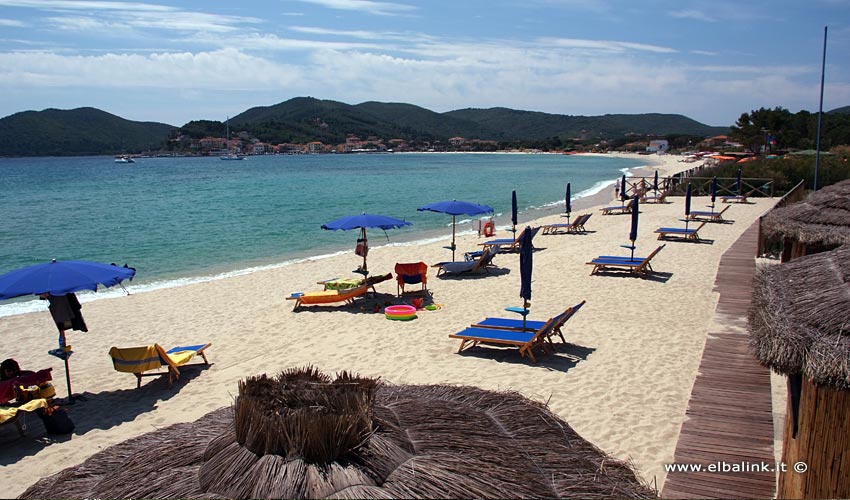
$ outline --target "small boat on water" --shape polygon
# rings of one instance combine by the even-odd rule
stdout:
[[[124,155],[123,156],[119,156],[115,158],[114,162],[117,163],[135,163],[134,159],[128,156]]]
[[[244,160],[245,156],[240,155],[236,154],[229,154],[220,156],[221,161],[222,160]]]

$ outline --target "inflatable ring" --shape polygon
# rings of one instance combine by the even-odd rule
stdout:
[[[416,308],[410,305],[403,305],[394,305],[385,307],[384,312],[386,318],[390,320],[405,321],[411,320],[417,317],[416,312]]]
[[[482,231],[484,236],[486,237],[490,237],[494,236],[494,234],[495,226],[493,221],[487,221],[484,225]]]

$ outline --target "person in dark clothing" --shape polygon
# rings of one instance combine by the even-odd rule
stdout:
[[[0,380],[4,381],[13,379],[25,375],[34,374],[35,372],[27,370],[21,370],[17,361],[11,358],[9,358],[0,363]]]

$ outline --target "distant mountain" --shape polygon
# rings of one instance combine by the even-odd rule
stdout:
[[[845,106],[843,107],[834,109],[830,111],[827,112],[830,114],[850,114],[850,106]]]
[[[661,114],[609,115],[592,117],[560,115],[503,108],[467,109],[438,113],[411,104],[368,102],[355,105],[300,96],[273,106],[253,108],[230,119],[232,129],[250,131],[262,140],[273,142],[304,142],[308,140],[317,140],[328,143],[341,143],[350,133],[365,139],[370,135],[387,139],[398,137],[408,140],[445,140],[453,136],[500,141],[539,140],[551,137],[580,137],[583,131],[590,138],[608,138],[621,137],[627,134],[654,135],[681,134],[709,136],[727,133],[729,128],[707,126],[681,115]]]
[[[94,108],[86,107],[69,110],[48,109],[41,111],[29,111],[17,113],[0,119],[0,155],[9,156],[97,155],[102,154],[116,154],[161,148],[175,127],[162,123],[130,121]]]
[[[560,115],[503,108],[477,109],[470,108],[448,112],[444,115],[478,123],[485,127],[502,131],[504,140],[537,140],[555,136],[564,137],[612,138],[632,134],[662,136],[672,134],[710,136],[728,133],[728,127],[713,127],[702,124],[684,116],[672,114],[612,114],[600,116],[582,116]]]

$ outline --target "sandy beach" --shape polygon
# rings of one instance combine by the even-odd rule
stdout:
[[[46,436],[36,416],[30,416],[28,437],[20,438],[12,425],[0,427],[0,485],[8,498],[18,495],[39,479],[79,463],[100,450],[134,436],[175,423],[190,421],[232,402],[240,378],[310,364],[328,373],[349,370],[395,383],[472,385],[487,389],[510,389],[547,404],[583,437],[618,458],[631,460],[645,481],[661,490],[665,476],[663,465],[671,461],[717,298],[712,288],[721,255],[776,199],[757,198],[753,204],[731,206],[724,216],[734,224],[707,224],[700,230],[704,243],[669,241],[653,261],[656,277],[646,280],[625,274],[591,276],[588,261],[599,255],[628,254],[629,215],[602,215],[598,208],[610,203],[612,188],[575,203],[573,215],[592,212],[585,235],[538,235],[535,240],[532,319],[544,320],[581,301],[587,304],[563,328],[568,344],[556,343],[556,353],[538,356],[535,365],[512,349],[480,347],[457,355],[458,343],[447,336],[489,316],[509,316],[504,307],[521,305],[518,254],[499,254],[493,261],[498,268],[490,274],[441,278],[430,268],[427,286],[440,310],[419,312],[417,319],[406,322],[390,321],[372,311],[375,304],[397,303],[395,279],[377,285],[377,296],[361,298],[354,306],[307,307],[294,313],[290,292],[320,290],[317,280],[349,276],[360,258],[351,253],[215,281],[91,302],[82,306],[89,332],[68,332],[75,353],[70,361],[73,390],[87,399],[67,408],[77,427],[72,436],[58,439]],[[146,345],[156,342],[165,347],[209,342],[210,367],[187,368],[171,389],[163,378],[147,378],[138,390],[133,375],[113,371],[108,348]],[[45,305],[45,312],[0,318],[0,354],[17,359],[26,370],[52,367],[58,396],[66,396],[63,364],[46,352],[55,345],[55,329]],[[397,262],[436,262],[448,260],[449,231],[445,240],[423,245],[402,245],[372,248],[368,257],[371,274],[390,273]],[[683,198],[670,198],[667,204],[642,204],[636,255],[646,255],[662,244],[652,232],[660,226],[682,226]],[[661,176],[692,168],[676,156],[627,156],[656,164]],[[457,238],[458,257],[485,239],[466,234]],[[565,221],[557,215],[533,221],[520,220],[521,226]],[[693,199],[694,210],[710,204],[707,196]],[[511,232],[498,231],[496,237],[511,237]]]

